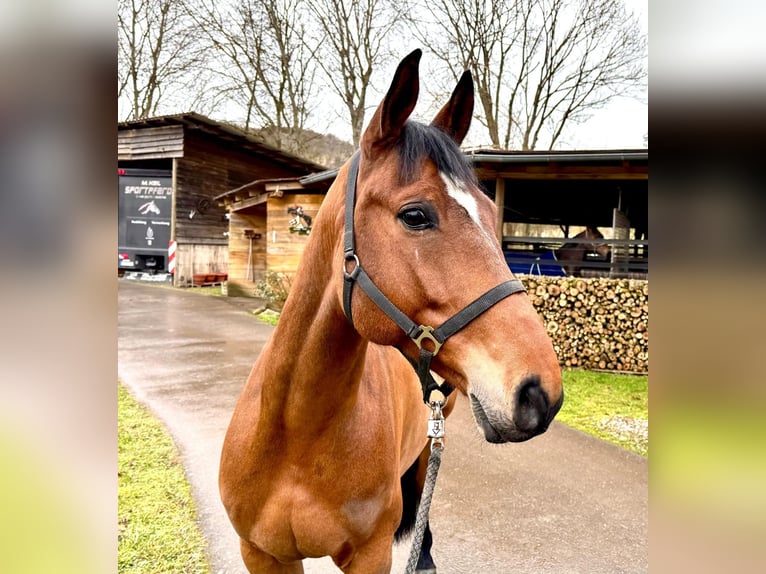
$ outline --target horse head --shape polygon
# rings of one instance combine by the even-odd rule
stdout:
[[[595,252],[600,256],[605,259],[609,257],[611,253],[610,245],[599,242],[594,242],[596,243],[584,244],[587,250]],[[597,240],[603,240],[605,236],[595,227],[589,226],[582,232],[577,237],[581,236],[586,239]]]
[[[480,189],[473,170],[459,147],[469,128],[474,106],[474,86],[470,72],[465,71],[448,102],[429,125],[408,121],[418,98],[420,49],[401,61],[388,91],[361,138],[354,227],[358,260],[381,291],[408,317],[419,325],[440,325],[490,289],[513,278],[494,232],[497,214],[495,205]],[[560,368],[551,342],[526,293],[518,292],[504,298],[452,336],[432,361],[430,368],[469,398],[479,428],[489,442],[523,441],[545,431],[563,402]],[[411,360],[418,360],[418,346],[360,289],[356,289],[350,303],[354,328],[365,338],[377,344],[395,346]],[[344,258],[342,240],[335,246],[339,269]],[[342,280],[337,286],[338,297],[343,297]],[[335,223],[342,227],[342,212]]]

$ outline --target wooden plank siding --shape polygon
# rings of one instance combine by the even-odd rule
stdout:
[[[118,161],[127,161],[176,158],[184,156],[184,128],[180,125],[149,128],[118,130]]]
[[[227,243],[224,233],[229,227],[225,214],[225,209],[212,200],[215,196],[259,178],[291,176],[295,174],[274,162],[254,153],[245,151],[228,142],[213,139],[205,134],[187,129],[184,148],[184,157],[177,160],[176,240],[180,242],[215,243]],[[203,201],[210,202],[203,214],[199,209]],[[195,209],[195,215],[191,220],[188,215]]]
[[[212,199],[216,196],[258,178],[292,176],[292,172],[273,161],[257,154],[237,147],[236,143],[218,140],[203,132],[199,132],[187,128],[184,143],[184,157],[176,159],[176,201],[175,238],[179,245],[185,244],[226,246],[230,243],[225,231],[232,233],[229,221],[225,218],[226,210]],[[181,260],[177,264],[179,276],[188,274]],[[196,261],[194,267],[204,267],[205,261]],[[240,256],[235,245],[235,259]],[[240,239],[234,230],[235,243]],[[203,250],[197,250],[199,256],[207,252]],[[241,272],[235,266],[235,273]],[[194,216],[189,218],[193,210]]]
[[[495,179],[500,178],[518,180],[533,180],[537,179],[552,180],[643,180],[648,179],[648,165],[637,165],[633,163],[622,165],[562,165],[553,163],[544,165],[508,164],[492,170],[485,167],[477,167],[476,171],[479,178]]]
[[[179,243],[176,252],[176,271],[174,281],[175,286],[192,284],[193,275],[201,273],[209,274],[216,273],[227,273],[228,263],[228,248],[226,244],[221,245],[186,244]]]
[[[268,230],[266,264],[268,271],[293,275],[296,271],[309,236],[289,232],[289,222],[294,216],[287,213],[287,207],[301,205],[305,213],[314,219],[325,196],[325,194],[285,193],[281,198],[273,197],[268,199],[267,206]]]
[[[228,259],[228,295],[243,295],[252,296],[256,284],[264,278],[266,270],[267,228],[266,215],[267,211],[265,203],[247,210],[247,211],[231,212]],[[250,253],[250,240],[244,232],[248,229],[260,234],[261,238],[252,240],[252,253]],[[248,259],[250,255],[250,264],[248,267]]]

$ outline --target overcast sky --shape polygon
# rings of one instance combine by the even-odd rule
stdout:
[[[556,145],[556,149],[612,149],[645,148],[644,137],[648,132],[648,90],[646,86],[640,98],[615,98],[605,108],[594,111],[590,119],[580,124],[570,124]],[[310,126],[317,131],[330,133],[347,141],[351,142],[351,129],[346,116],[327,121],[322,125],[317,124]],[[633,11],[639,19],[643,32],[648,33],[648,0],[624,0],[627,9]],[[486,130],[475,118],[464,144],[470,146],[488,145],[489,139]],[[398,61],[390,62],[388,69],[375,73],[372,81],[375,87],[381,90],[387,89]],[[435,57],[426,50],[421,63],[421,78],[422,90],[428,90],[427,69],[434,64]],[[421,93],[421,98],[412,117],[421,121],[428,121],[427,114],[435,113],[426,109],[428,98]],[[365,119],[365,126],[383,95],[373,88],[368,94],[367,102],[369,106]],[[402,57],[415,49],[424,47],[413,38],[409,43],[403,41],[400,50]],[[337,110],[342,110],[342,104],[336,102],[333,107]],[[334,96],[325,94],[325,102]]]
[[[648,133],[648,90],[640,100],[636,99],[620,98],[615,100],[606,108],[597,112],[592,118],[575,129],[570,131],[570,136],[560,143],[559,148],[577,149],[644,148],[643,136]],[[626,7],[638,16],[644,33],[648,33],[648,0],[625,0]]]

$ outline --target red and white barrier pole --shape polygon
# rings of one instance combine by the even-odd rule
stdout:
[[[177,245],[176,242],[171,240],[169,243],[168,252],[168,272],[173,275],[175,271],[175,261],[176,249]]]

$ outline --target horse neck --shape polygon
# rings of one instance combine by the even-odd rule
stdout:
[[[334,250],[341,232],[334,216],[337,212],[336,203],[342,208],[342,199],[332,189],[325,199],[325,216],[318,216],[282,312],[279,323],[272,336],[264,367],[266,373],[264,390],[272,390],[273,405],[285,415],[285,422],[289,425],[291,420],[303,421],[308,410],[314,420],[323,420],[327,415],[336,413],[344,401],[353,401],[358,390],[367,344],[350,325],[346,319],[337,293],[336,274],[341,273],[340,265],[335,266]]]

